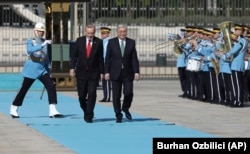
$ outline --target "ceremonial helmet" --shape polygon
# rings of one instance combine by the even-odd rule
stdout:
[[[34,30],[40,31],[44,31],[45,33],[45,25],[42,23],[36,23],[35,28],[34,26]]]
[[[39,22],[40,23],[36,23],[34,29],[35,36],[38,37],[42,38],[43,37],[38,35],[38,31],[46,32],[45,31],[45,25],[44,24]],[[44,35],[44,34],[43,33],[43,35]]]

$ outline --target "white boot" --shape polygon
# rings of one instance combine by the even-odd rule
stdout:
[[[10,112],[10,116],[11,114],[12,118],[19,118],[19,116],[17,112],[18,108],[18,106],[12,105],[11,104]]]
[[[62,114],[58,112],[55,106],[55,104],[50,104],[49,107],[49,117],[52,118],[61,118],[64,116]]]

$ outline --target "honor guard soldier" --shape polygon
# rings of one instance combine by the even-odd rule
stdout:
[[[107,27],[102,27],[100,28],[101,34],[101,38],[103,41],[103,52],[104,64],[105,62],[106,55],[107,49],[107,45],[110,38],[109,36],[111,29]],[[105,80],[103,77],[102,81],[103,95],[103,99],[98,102],[110,102],[111,96],[111,81],[109,80]]]
[[[214,51],[214,46],[212,42],[213,33],[214,32],[207,29],[204,29],[203,32],[203,41],[200,45],[198,49],[197,49],[199,54],[202,56],[201,77],[200,83],[200,87],[199,91],[201,92],[199,98],[199,99],[204,101],[207,102],[212,102],[213,100],[213,95],[212,88],[213,90],[212,84],[211,71],[212,65],[210,60],[210,56]]]
[[[201,33],[200,35],[201,29],[196,27],[192,27],[193,35],[192,35],[188,45],[187,45],[186,49],[190,50],[187,58],[187,66],[186,68],[188,75],[190,85],[189,90],[190,92],[188,96],[189,96],[189,98],[196,100],[198,97],[199,93],[198,89],[199,85],[199,76],[201,63],[200,59],[201,57],[199,53],[197,51],[196,46],[199,46],[200,42]]]
[[[45,40],[43,37],[45,33],[45,25],[42,23],[37,23],[34,28],[34,32],[35,36],[34,38],[29,38],[27,41],[27,52],[28,58],[25,63],[22,71],[23,79],[22,85],[16,96],[13,101],[10,110],[10,115],[14,118],[19,118],[18,112],[17,112],[19,107],[23,104],[23,101],[26,94],[29,89],[35,81],[37,79],[42,82],[48,94],[49,110],[49,117],[52,118],[60,118],[64,116],[58,112],[56,108],[57,101],[57,97],[55,85],[52,80],[51,78],[50,69],[51,67],[47,48],[48,44],[51,44],[51,40]]]
[[[248,52],[248,50],[244,58],[245,64],[245,70],[243,75],[243,79],[244,95],[244,101],[247,101],[245,102],[249,101],[249,92],[250,88],[249,87],[250,83],[249,79],[250,81],[250,69],[249,65],[248,60],[250,56]],[[244,25],[244,30],[243,35],[247,40],[249,43],[249,32],[250,28],[248,26]],[[248,49],[249,51],[249,48]]]
[[[220,58],[220,53],[221,45],[224,44],[223,36],[221,31],[219,28],[215,27],[213,29],[214,33],[214,46],[215,50],[214,52],[217,62],[219,74],[217,76],[218,81],[217,90],[215,87],[214,90],[215,90],[214,95],[214,102],[217,103],[225,105],[226,103],[231,101],[230,93],[229,89],[232,89],[227,87],[229,87],[229,85],[232,85],[231,82],[227,82],[232,80],[231,79],[230,77],[231,75],[230,63],[229,61],[225,61],[221,59]]]
[[[180,43],[176,44],[178,49],[179,51],[180,49],[180,53],[178,53],[177,58],[176,66],[178,70],[179,79],[181,87],[183,94],[179,95],[179,97],[185,97],[187,96],[186,85],[187,78],[186,71],[186,56],[185,52],[182,48],[181,46],[185,45],[187,43],[185,42],[186,36],[186,29],[181,29],[180,32],[185,34],[184,35],[182,39],[181,37],[181,40],[176,40]],[[175,47],[174,50],[177,50]]]
[[[246,86],[247,91],[245,93],[245,99],[246,101],[250,101],[250,45],[249,43],[248,46],[248,50],[245,57],[245,66],[246,76],[244,80],[244,86],[246,83],[247,88]],[[246,37],[248,41],[248,44],[250,41],[250,34],[247,34]]]
[[[212,30],[214,34],[213,35],[212,43],[214,48],[214,53],[213,51],[210,58],[211,60],[210,64],[211,70],[212,83],[213,91],[212,89],[213,95],[213,103],[220,103],[222,99],[221,98],[219,82],[219,59],[216,55],[217,51],[218,53],[220,49],[220,36],[221,32],[219,28],[215,27],[214,26],[213,30]]]
[[[243,37],[244,27],[241,25],[235,24],[235,28],[234,26],[235,31],[234,34],[238,36],[238,41],[228,53],[222,54],[221,58],[226,59],[231,57],[232,56],[233,56],[232,63],[231,61],[231,66],[233,81],[233,86],[235,93],[235,94],[233,97],[233,101],[231,105],[231,107],[242,107],[244,106],[243,101],[244,101],[243,88],[243,77],[244,69],[245,65],[244,60],[245,55],[248,49],[248,41]]]

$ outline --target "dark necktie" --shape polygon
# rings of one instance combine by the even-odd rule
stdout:
[[[91,51],[91,40],[89,38],[86,50],[87,52],[87,58],[89,58]]]
[[[124,44],[124,40],[121,40],[121,44],[120,45],[122,57],[124,56],[124,47],[125,49]]]

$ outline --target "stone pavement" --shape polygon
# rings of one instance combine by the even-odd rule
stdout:
[[[165,80],[157,81],[148,80],[144,81],[134,82],[134,98],[133,103],[131,108],[131,112],[132,112],[149,117],[158,118],[164,121],[191,128],[205,132],[220,137],[250,137],[250,102],[245,102],[245,107],[241,108],[233,108],[221,105],[202,102],[178,97],[179,94],[181,94],[180,85],[178,80]],[[101,103],[108,106],[113,105],[110,103]],[[103,96],[99,94],[98,97]]]
[[[71,154],[75,153],[73,152],[62,145],[61,145],[57,143],[53,140],[45,136],[39,132],[35,130],[30,127],[23,124],[14,119],[11,119],[10,117],[0,113],[0,153],[3,154],[50,154],[54,153],[61,154]]]
[[[181,126],[202,131],[219,137],[250,137],[250,104],[248,101],[243,108],[233,108],[215,104],[206,103],[178,97],[180,93],[180,88],[179,81],[175,80],[142,80],[134,83],[134,99],[130,112],[138,114],[146,117],[157,118],[170,123],[174,123]],[[7,115],[0,113],[0,154],[25,154],[29,153],[46,154],[50,153],[67,154],[74,153],[69,149],[47,137],[35,130],[21,123]],[[73,97],[77,97],[77,92],[59,92]],[[97,100],[102,99],[102,91],[99,87],[98,91]],[[112,107],[112,102],[107,103],[98,103],[98,104]]]

